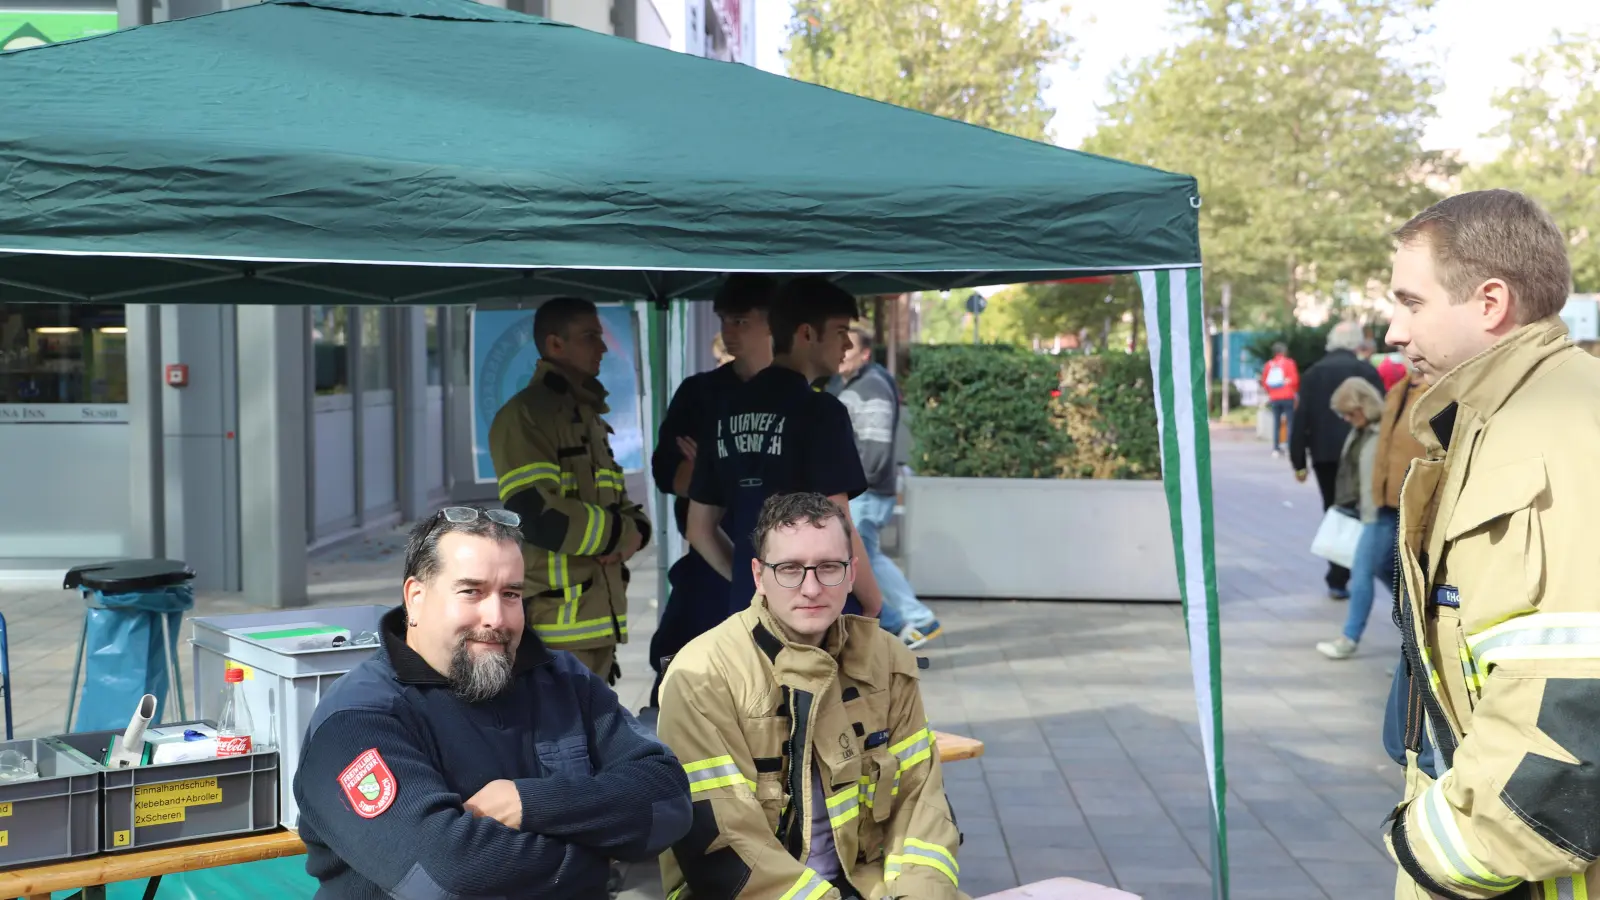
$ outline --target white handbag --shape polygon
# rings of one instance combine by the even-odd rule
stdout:
[[[1346,568],[1351,567],[1364,526],[1355,515],[1339,507],[1330,507],[1326,512],[1311,545],[1311,554]]]

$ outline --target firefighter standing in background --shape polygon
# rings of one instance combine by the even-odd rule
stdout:
[[[533,334],[541,359],[529,384],[498,412],[489,431],[489,445],[503,505],[521,516],[527,581],[524,587],[527,624],[549,648],[572,652],[592,671],[613,685],[621,673],[615,661],[616,646],[627,641],[626,563],[649,541],[651,526],[641,507],[627,498],[622,471],[611,453],[605,389],[597,379],[607,347],[595,305],[577,298],[555,298],[541,305],[534,315]]]
[[[943,786],[939,756],[920,696],[917,657],[874,619],[842,614],[856,568],[847,513],[826,495],[790,492],[766,499],[756,523],[752,562],[758,588],[753,604],[693,641],[674,658],[661,685],[659,735],[685,766],[694,808],[691,829],[662,859],[663,886],[673,900],[835,900],[899,898],[958,900],[960,837]]]

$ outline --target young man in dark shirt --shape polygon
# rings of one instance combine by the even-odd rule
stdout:
[[[747,608],[757,588],[750,569],[755,552],[750,538],[762,505],[772,495],[806,490],[828,496],[848,515],[849,501],[868,489],[848,412],[835,396],[813,389],[812,383],[836,375],[851,344],[848,327],[859,311],[854,297],[823,277],[807,276],[788,281],[775,295],[769,317],[774,355],[773,364],[733,391],[717,415],[711,435],[697,456],[691,481],[686,537],[716,571],[730,580],[728,614]],[[867,615],[877,616],[882,598],[857,533],[852,542],[856,566],[855,596]]]
[[[673,496],[679,533],[686,536],[690,481],[702,442],[709,448],[713,446],[716,415],[731,392],[771,364],[773,356],[767,314],[778,282],[769,276],[740,274],[729,277],[712,302],[721,323],[721,341],[733,360],[712,370],[688,376],[674,393],[660,428],[656,448],[652,455],[652,469],[658,489]],[[728,580],[709,565],[699,552],[692,548],[668,570],[669,593],[650,647],[651,664],[657,674],[649,705],[654,707],[665,663],[695,637],[720,623],[727,615]]]

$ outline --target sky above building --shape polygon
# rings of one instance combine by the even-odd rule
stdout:
[[[1563,0],[1440,0],[1433,15],[1435,28],[1406,53],[1438,63],[1445,89],[1436,99],[1438,114],[1424,137],[1424,149],[1459,149],[1471,162],[1493,157],[1496,143],[1481,136],[1497,122],[1491,102],[1496,92],[1516,83],[1515,56],[1548,43],[1557,27],[1570,33],[1589,29],[1600,35],[1600,3]],[[1072,12],[1065,29],[1076,39],[1079,62],[1075,69],[1062,64],[1051,68],[1046,99],[1057,112],[1051,127],[1058,143],[1075,148],[1097,126],[1099,105],[1107,101],[1107,79],[1126,61],[1148,55],[1174,41],[1167,0],[1071,0]],[[782,54],[792,7],[792,0],[756,0],[757,59],[761,69],[784,73]]]

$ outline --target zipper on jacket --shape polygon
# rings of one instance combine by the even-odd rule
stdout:
[[[810,793],[809,722],[813,707],[813,695],[805,691],[794,690],[784,686],[784,699],[791,713],[790,735],[784,746],[784,755],[788,764],[788,785],[790,797],[787,811],[780,821],[778,839],[797,860],[801,859],[805,829],[801,828],[802,821],[809,821],[807,813]]]

